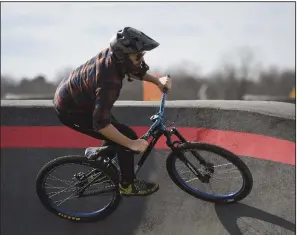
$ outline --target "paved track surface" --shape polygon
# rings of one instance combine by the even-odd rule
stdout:
[[[144,168],[140,173],[139,177],[146,179],[155,180],[160,183],[160,190],[153,196],[142,198],[125,198],[116,212],[105,221],[91,224],[74,224],[49,213],[40,205],[35,193],[34,183],[36,175],[40,167],[59,153],[61,155],[82,153],[83,150],[64,149],[59,151],[52,149],[19,149],[3,149],[1,155],[2,159],[1,174],[2,182],[1,189],[2,195],[1,214],[2,226],[2,235],[25,234],[61,235],[100,234],[109,235],[132,234],[157,234],[184,235],[193,234],[210,235],[247,234],[272,235],[280,234],[285,235],[294,234],[295,226],[295,170],[294,166],[242,157],[251,169],[254,179],[254,188],[250,195],[240,203],[227,206],[219,206],[193,198],[181,190],[171,182],[165,168],[165,156],[169,153],[165,151],[158,151],[145,163]]]

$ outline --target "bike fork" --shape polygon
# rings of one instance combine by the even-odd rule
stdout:
[[[206,183],[206,179],[205,176],[201,174],[197,168],[189,161],[188,160],[182,152],[178,151],[177,152],[178,157],[188,168],[200,181],[204,183],[205,181]]]
[[[189,151],[192,153],[194,157],[198,160],[200,164],[205,165],[206,165],[206,161],[203,158],[197,151],[193,150]],[[176,128],[172,128],[172,133],[176,135],[182,142],[182,143],[186,143],[188,142],[181,134]]]

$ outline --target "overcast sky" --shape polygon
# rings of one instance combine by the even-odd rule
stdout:
[[[146,59],[151,68],[165,69],[171,66],[184,66],[186,60],[199,65],[201,73],[208,73],[220,67],[224,55],[231,60],[235,60],[234,54],[237,49],[244,46],[249,46],[254,50],[256,59],[266,67],[273,64],[283,67],[295,68],[295,8],[294,3],[278,3],[274,2],[250,3],[201,3],[197,2],[175,3],[158,2],[154,3],[81,3],[77,2],[57,3],[27,3],[1,2],[1,74],[8,74],[16,78],[27,77],[33,77],[39,74],[43,74],[51,81],[60,70],[66,67],[76,68],[108,45],[110,37],[118,30],[126,26],[131,26],[141,30],[159,42],[159,48],[147,54]]]

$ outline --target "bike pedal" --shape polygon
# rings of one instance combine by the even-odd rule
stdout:
[[[97,155],[97,153],[100,149],[100,147],[89,147],[85,150],[85,154],[84,154],[86,158],[90,160],[96,153]]]
[[[104,159],[107,158],[113,158],[116,152],[110,147],[108,146],[103,146],[99,147],[88,147],[85,151],[85,157],[90,160],[98,160],[99,155],[103,157]]]

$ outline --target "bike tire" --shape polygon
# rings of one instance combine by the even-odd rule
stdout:
[[[120,195],[118,186],[119,180],[119,175],[116,168],[113,164],[109,164],[109,165],[105,172],[110,178],[113,182],[116,188],[115,191],[115,195],[113,199],[109,205],[100,212],[93,215],[83,216],[79,216],[79,217],[64,213],[61,212],[52,206],[48,199],[44,190],[43,191],[44,179],[48,173],[56,167],[64,164],[71,163],[76,163],[90,166],[98,169],[98,164],[96,164],[96,161],[90,161],[86,158],[82,156],[71,155],[69,156],[65,156],[57,158],[45,164],[40,170],[36,178],[36,192],[39,199],[44,207],[50,212],[61,218],[69,220],[73,222],[91,222],[105,219],[109,215],[115,211],[119,204],[121,200],[121,195]]]
[[[225,158],[238,168],[242,175],[244,182],[242,187],[235,195],[224,198],[221,198],[213,196],[206,196],[206,194],[196,191],[192,189],[186,184],[183,181],[176,173],[175,169],[175,162],[178,158],[177,156],[178,154],[173,151],[169,154],[166,163],[167,172],[174,183],[181,189],[185,192],[199,199],[210,202],[217,203],[228,204],[236,202],[241,200],[247,197],[250,193],[252,189],[253,185],[253,178],[251,173],[249,169],[245,163],[237,156],[233,153],[221,147],[214,145],[205,143],[195,142],[188,142],[190,143],[185,143],[178,146],[176,151],[195,150],[202,150],[215,153],[221,157]]]

